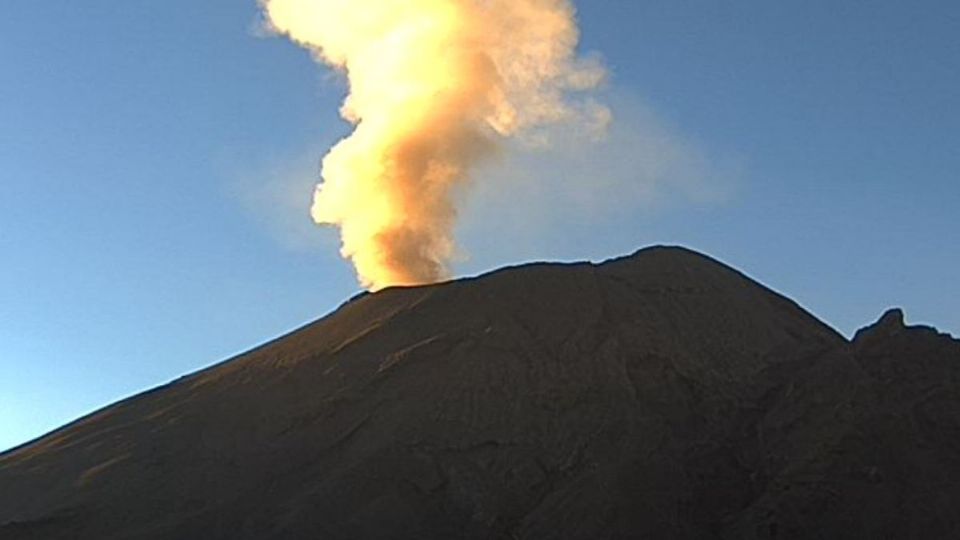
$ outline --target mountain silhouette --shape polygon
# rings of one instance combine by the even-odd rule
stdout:
[[[791,301],[713,259],[679,247],[655,247],[600,264],[531,264],[437,285],[389,289],[356,297],[327,317],[233,359],[106,408],[0,456],[0,539],[91,539],[630,538],[751,539],[832,538],[958,538],[960,518],[960,342],[931,328],[905,326],[900,310],[892,310],[849,341]]]

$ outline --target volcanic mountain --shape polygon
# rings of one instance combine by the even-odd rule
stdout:
[[[682,248],[655,247],[600,264],[534,264],[497,271],[481,277],[422,287],[395,288],[354,298],[327,317],[236,358],[113,405],[0,456],[0,538],[162,539],[561,538],[957,538],[960,524],[960,342],[927,327],[907,327],[896,309],[849,341],[792,302],[717,261]]]

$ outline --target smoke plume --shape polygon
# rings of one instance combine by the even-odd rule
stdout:
[[[569,95],[598,86],[605,74],[599,64],[576,57],[579,36],[574,9],[569,0],[260,0],[272,31],[282,34],[311,51],[318,61],[346,74],[350,90],[340,114],[356,127],[352,134],[333,147],[322,162],[322,182],[316,188],[311,213],[316,223],[338,225],[342,239],[342,255],[354,263],[360,282],[367,288],[428,283],[447,277],[447,265],[455,253],[453,230],[456,217],[455,190],[467,181],[472,169],[508,139],[527,136],[546,125],[583,117],[589,108],[571,103]],[[610,113],[594,106],[593,114],[602,120]]]

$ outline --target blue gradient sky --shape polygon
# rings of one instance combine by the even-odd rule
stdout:
[[[9,5],[0,19],[0,449],[15,445],[96,408],[232,355],[322,315],[357,291],[351,268],[337,257],[335,231],[314,229],[306,214],[319,156],[349,129],[336,117],[343,86],[314,65],[306,53],[281,39],[258,37],[255,1],[42,0]],[[457,276],[533,259],[604,259],[653,243],[681,243],[718,257],[793,298],[845,334],[873,320],[889,305],[904,306],[908,317],[960,335],[960,93],[960,2],[885,1],[867,3],[742,1],[728,6],[713,2],[612,0],[580,3],[584,51],[599,51],[611,71],[611,84],[601,97],[613,106],[621,135],[612,149],[572,162],[557,159],[551,172],[520,187],[482,182],[465,210],[461,236],[468,257],[456,264]],[[633,187],[631,141],[652,133],[699,167],[675,172],[683,183],[662,179],[655,196]],[[616,178],[595,201],[580,205],[600,177]]]

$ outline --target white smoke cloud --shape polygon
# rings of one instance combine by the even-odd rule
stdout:
[[[261,0],[270,27],[313,52],[318,61],[345,74],[351,90],[340,112],[356,131],[337,144],[323,160],[323,180],[315,192],[312,214],[317,223],[336,225],[342,234],[342,254],[353,262],[362,285],[375,289],[390,285],[427,283],[448,277],[448,265],[455,252],[454,229],[458,211],[453,193],[468,180],[478,164],[499,152],[507,139],[523,137],[530,141],[540,140],[537,130],[553,124],[607,119],[607,114],[595,103],[582,110],[570,100],[570,95],[599,86],[605,73],[598,63],[575,55],[579,36],[573,7],[569,0]]]

